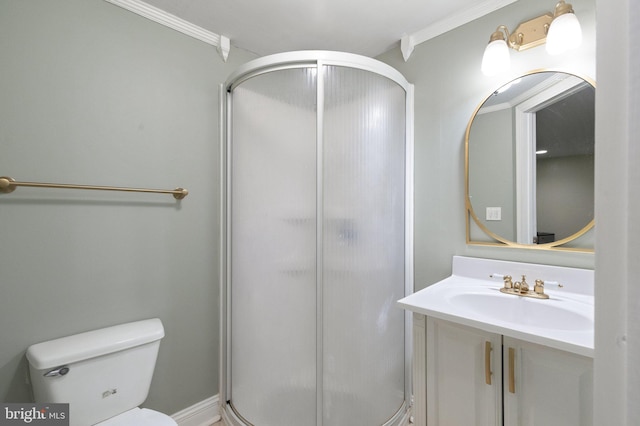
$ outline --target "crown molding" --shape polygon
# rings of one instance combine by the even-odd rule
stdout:
[[[230,47],[230,40],[226,37],[217,34],[200,27],[158,8],[139,0],[104,0],[110,3],[123,8],[148,19],[211,45],[215,46],[225,62],[227,59]]]
[[[461,12],[449,16],[425,28],[414,33],[403,36],[401,40],[401,49],[405,61],[407,61],[413,51],[415,46],[465,24],[488,14],[519,0],[486,0]]]

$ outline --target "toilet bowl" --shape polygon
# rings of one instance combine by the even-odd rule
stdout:
[[[136,407],[112,418],[96,424],[95,426],[171,426],[175,426],[176,422],[170,417],[165,414],[149,409]]]
[[[36,402],[68,403],[70,426],[100,425],[105,426],[177,426],[176,422],[166,414],[140,407],[147,397],[155,367],[160,341],[165,336],[161,320],[154,318],[100,329],[31,345],[27,351],[31,381]]]

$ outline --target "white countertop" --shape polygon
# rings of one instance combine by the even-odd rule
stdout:
[[[398,301],[399,306],[416,313],[465,325],[593,358],[594,330],[593,271],[589,270],[461,257],[455,256],[452,276]],[[525,273],[532,289],[535,279],[552,280],[562,283],[564,288],[545,288],[550,299],[542,300],[501,293],[502,281],[489,278],[490,274],[512,275],[514,283]]]

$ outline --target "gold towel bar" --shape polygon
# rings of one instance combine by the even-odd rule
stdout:
[[[99,190],[118,191],[139,192],[158,193],[173,194],[175,199],[180,200],[188,195],[188,190],[181,188],[177,188],[174,190],[162,190],[150,189],[130,188],[103,186],[77,185],[71,184],[40,183],[32,182],[18,182],[11,178],[3,176],[4,177],[0,177],[0,193],[10,193],[14,191],[17,186],[55,188],[76,189]]]

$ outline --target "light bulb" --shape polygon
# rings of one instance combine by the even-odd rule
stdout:
[[[495,40],[490,42],[487,46],[484,53],[481,68],[483,74],[487,76],[492,76],[502,72],[508,71],[510,67],[510,62],[509,49],[504,39],[500,40]]]
[[[546,47],[547,52],[552,55],[562,54],[568,50],[576,48],[580,46],[582,41],[582,33],[580,24],[574,13],[564,13],[553,20],[547,34]]]

